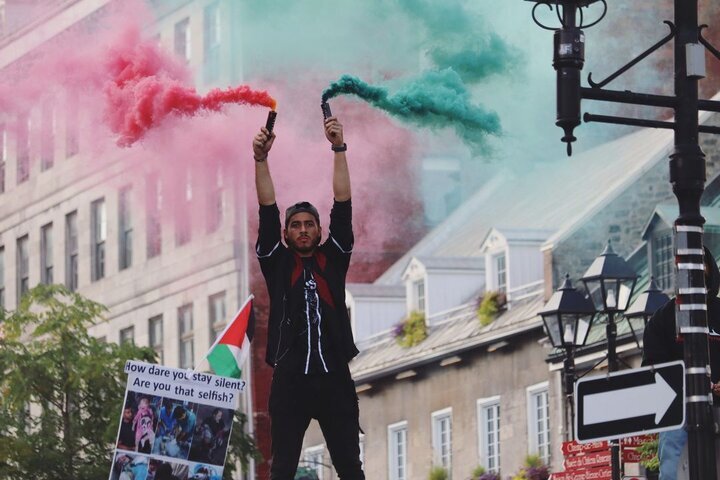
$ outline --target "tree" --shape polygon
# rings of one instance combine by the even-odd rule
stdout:
[[[121,345],[101,341],[89,335],[88,328],[102,320],[106,307],[58,285],[39,285],[25,295],[16,311],[10,312],[0,311],[0,479],[23,480],[30,478],[41,480],[95,480],[109,475],[124,395],[126,380],[123,370],[126,360],[154,361],[154,351],[128,343]],[[235,427],[228,457],[247,465],[247,459],[256,453],[255,443],[245,432],[242,424]],[[244,421],[245,416],[237,413],[236,420]]]

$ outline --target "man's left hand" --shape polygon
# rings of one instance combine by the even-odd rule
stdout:
[[[335,146],[341,146],[345,143],[343,135],[343,126],[338,121],[336,117],[330,117],[325,120],[325,133],[326,137],[331,144]]]

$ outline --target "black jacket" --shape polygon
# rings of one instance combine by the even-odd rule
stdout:
[[[675,299],[673,298],[660,308],[652,317],[648,323],[643,336],[644,347],[642,365],[649,365],[685,359],[682,339],[678,339],[676,335],[675,316]],[[708,264],[710,268],[706,279],[708,292],[707,297],[709,336],[709,349],[711,369],[711,378],[714,383],[720,382],[720,298],[718,298],[718,292],[720,288],[720,272],[716,263],[712,260]],[[713,258],[710,252],[706,248],[706,254]]]
[[[304,284],[302,279],[303,265],[301,257],[281,243],[280,215],[277,204],[259,207],[260,220],[256,251],[269,293],[270,305],[266,362],[273,367],[289,350],[296,335],[291,321],[295,312],[304,311]],[[317,285],[324,323],[328,328],[334,351],[342,362],[347,363],[359,353],[354,343],[350,321],[345,303],[345,282],[354,240],[351,221],[352,217],[351,200],[343,202],[335,201],[331,211],[328,239],[318,247],[312,257],[312,269]]]

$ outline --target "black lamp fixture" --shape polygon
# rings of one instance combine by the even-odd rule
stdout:
[[[539,314],[542,318],[550,341],[555,348],[571,349],[585,344],[589,332],[596,313],[595,309],[590,301],[580,292],[573,287],[567,274],[562,285],[551,297]]]
[[[660,308],[667,303],[670,299],[656,284],[653,276],[651,276],[650,283],[647,289],[636,298],[636,299],[625,312],[624,315],[628,321],[639,348],[642,333],[653,314]]]
[[[588,295],[598,312],[607,313],[618,313],[626,310],[637,280],[637,275],[631,267],[624,260],[613,251],[609,240],[604,251],[595,259],[582,278]]]
[[[540,312],[548,336],[553,347],[564,349],[563,371],[564,375],[563,388],[567,403],[565,411],[565,429],[568,441],[574,438],[574,408],[573,399],[575,376],[574,353],[576,348],[585,344],[596,313],[592,303],[580,292],[573,287],[567,274],[562,285],[551,297]]]

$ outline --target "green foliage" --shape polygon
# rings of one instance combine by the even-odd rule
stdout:
[[[397,332],[396,341],[403,347],[408,348],[420,343],[427,338],[427,327],[425,323],[425,318],[423,313],[414,310],[399,326],[400,327]]]
[[[656,434],[653,439],[640,445],[637,450],[641,455],[641,459],[640,463],[649,471],[659,471],[658,444],[658,439]]]
[[[100,321],[107,308],[59,285],[39,285],[25,295],[15,312],[0,311],[0,441],[0,477],[4,480],[67,480],[93,480],[107,477],[111,467],[111,457],[118,429],[126,381],[123,371],[126,360],[154,361],[154,351],[128,343],[123,345],[103,342],[89,335],[87,329]],[[251,439],[236,424],[230,449],[230,460],[238,459],[246,465],[249,452],[257,451]],[[241,415],[240,425],[247,420]]]
[[[261,462],[262,457],[253,437],[247,434],[247,416],[240,411],[236,411],[234,417],[234,423],[229,443],[227,457],[223,473],[223,480],[232,480],[237,477],[234,474],[237,469],[237,464],[239,463],[243,472],[247,472],[249,467],[249,462],[253,459]]]
[[[494,291],[487,291],[480,302],[477,313],[480,323],[483,327],[489,325],[496,318],[497,314],[506,302],[504,294]]]
[[[434,466],[430,471],[429,476],[429,480],[446,480],[449,478],[447,470],[445,468],[438,466]]]
[[[486,470],[483,466],[479,465],[473,469],[471,476],[473,478],[479,477],[484,474]]]
[[[549,467],[543,463],[539,455],[527,455],[524,461],[524,465],[510,480],[548,480],[550,476]]]

